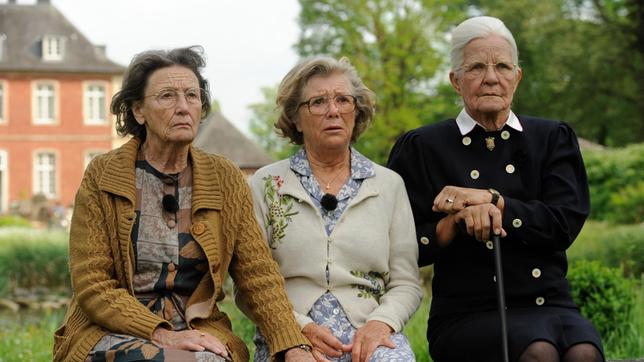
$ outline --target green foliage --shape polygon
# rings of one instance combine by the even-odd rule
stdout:
[[[465,1],[431,0],[363,0],[351,1],[329,0],[300,0],[301,9],[299,20],[301,31],[297,49],[301,57],[324,54],[338,58],[344,56],[348,57],[367,86],[377,94],[377,111],[372,128],[362,135],[357,146],[366,156],[379,163],[384,163],[396,138],[406,131],[424,124],[455,116],[458,110],[455,93],[448,87],[436,85],[446,83],[446,41],[445,30],[458,19],[464,18]]]
[[[296,145],[292,144],[286,139],[278,135],[277,130],[275,127],[278,117],[276,109],[276,97],[277,87],[262,87],[261,91],[264,98],[264,102],[251,104],[249,107],[252,113],[249,125],[250,130],[258,144],[274,158],[279,160],[286,158],[293,154],[297,147]]]
[[[520,63],[523,69],[523,79],[513,100],[513,110],[523,114],[531,114],[564,120],[570,123],[581,136],[601,144],[615,146],[644,140],[644,81],[644,62],[643,3],[637,0],[611,0],[599,1],[555,0],[543,1],[517,0],[510,2],[502,0],[480,0],[474,2],[483,14],[501,18],[513,33],[519,49]]]
[[[26,228],[2,228],[0,232],[0,296],[13,295],[18,288],[22,289],[47,288],[51,290],[64,292],[69,291],[70,278],[68,264],[68,234],[62,231],[37,230]]]
[[[13,215],[2,215],[4,216],[0,216],[0,228],[3,227],[29,227],[30,225],[29,221],[26,219],[22,217]]]
[[[603,265],[614,268],[622,268],[625,277],[632,277],[636,279],[640,278],[644,273],[644,224],[628,225],[618,225],[595,221],[587,221],[577,239],[568,251],[568,255],[571,261],[581,260],[582,259],[599,261]]]
[[[622,223],[638,223],[644,221],[644,142],[617,149],[609,149],[583,152],[589,181],[591,200],[591,218]]]
[[[2,316],[2,323],[0,323],[0,362],[22,362],[26,361],[35,362],[46,362],[52,360],[53,334],[56,328],[61,324],[63,317],[62,311],[57,311],[53,312],[47,311],[38,311],[37,319],[22,320],[20,315],[16,318],[13,316]]]
[[[582,314],[591,320],[602,337],[606,340],[625,335],[626,329],[631,323],[636,297],[634,280],[624,278],[620,269],[606,267],[597,261],[589,261],[582,260],[572,263],[568,275],[573,298],[580,308]]]

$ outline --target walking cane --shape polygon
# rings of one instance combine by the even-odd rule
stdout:
[[[492,239],[493,245],[495,270],[497,290],[498,308],[500,317],[502,340],[502,346],[503,362],[509,362],[508,343],[505,298],[501,258],[500,237],[499,235],[493,235]]]

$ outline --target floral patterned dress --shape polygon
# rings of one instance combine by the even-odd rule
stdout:
[[[334,210],[328,211],[321,206],[321,200],[324,193],[313,174],[304,149],[303,147],[290,158],[290,167],[295,173],[314,204],[319,210],[323,218],[326,234],[330,235],[341,216],[351,201],[357,194],[364,179],[375,176],[375,171],[371,161],[352,148],[351,153],[351,175],[336,196],[338,203]],[[344,310],[338,300],[331,292],[327,292],[316,301],[308,313],[309,317],[316,323],[330,329],[335,337],[339,339],[343,344],[350,344],[357,330],[350,322]],[[416,360],[408,340],[402,333],[395,333],[390,337],[397,347],[393,349],[381,346],[376,349],[369,360],[371,362],[381,361],[396,362],[408,362]],[[264,338],[257,329],[254,339],[256,347],[254,362],[270,361],[270,353]],[[345,353],[340,358],[325,357],[331,361],[346,362],[351,361],[351,353]],[[378,296],[384,294],[378,282],[373,284],[378,288],[367,292]],[[279,230],[279,226],[272,225],[274,233]],[[273,234],[273,240],[280,240],[279,235]],[[285,214],[282,219],[288,218],[288,208]],[[327,281],[329,277],[327,268]],[[368,275],[362,276],[368,279]]]
[[[136,265],[133,283],[136,298],[152,312],[171,323],[174,330],[183,330],[187,328],[184,311],[188,299],[208,269],[206,255],[190,234],[192,194],[192,169],[190,165],[178,174],[164,174],[153,168],[143,157],[139,150],[136,166],[136,222],[132,231],[132,239]],[[94,347],[87,357],[86,362],[110,361],[119,362],[147,360],[152,361],[220,362],[226,359],[210,352],[194,352],[182,350],[172,350],[160,348],[149,340],[122,334],[111,333],[104,336]],[[168,212],[162,208],[162,198],[169,194],[176,198],[179,208],[176,212]]]

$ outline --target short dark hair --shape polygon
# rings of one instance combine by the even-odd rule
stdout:
[[[145,141],[146,135],[146,127],[136,122],[132,109],[137,102],[143,101],[145,89],[149,78],[152,73],[159,69],[176,65],[185,67],[191,70],[197,78],[201,89],[205,90],[202,95],[202,119],[206,117],[211,107],[208,91],[208,81],[200,74],[205,65],[202,46],[190,46],[192,47],[179,48],[168,50],[149,50],[135,55],[125,72],[121,89],[113,96],[110,109],[116,117],[116,131],[120,136],[133,135]]]

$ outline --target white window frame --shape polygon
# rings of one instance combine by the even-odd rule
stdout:
[[[7,109],[8,103],[8,86],[6,81],[2,79],[0,79],[0,124],[2,124],[7,123],[8,119],[8,107]]]
[[[104,81],[88,81],[83,83],[83,117],[85,125],[104,125],[108,124],[108,106],[107,102],[108,94],[108,83]],[[98,95],[98,90],[92,89],[96,87],[102,88],[102,95]],[[99,109],[102,109],[102,118]]]
[[[5,48],[6,38],[7,38],[6,34],[0,33],[0,61],[2,61],[4,57],[5,52]]]
[[[8,205],[9,207],[8,199],[9,195],[8,184],[8,153],[6,150],[0,149],[0,214],[8,211]]]
[[[64,56],[65,46],[65,39],[63,36],[55,35],[44,35],[42,41],[42,56],[43,60],[48,61],[59,61],[63,60]]]
[[[108,152],[108,150],[104,149],[88,149],[84,151],[84,164],[83,169],[85,170],[93,158],[101,154]]]
[[[58,124],[59,120],[58,118],[59,110],[59,85],[57,81],[51,80],[35,80],[32,84],[32,124],[37,125],[53,125]],[[46,118],[39,116],[41,108],[46,103],[48,102],[42,100],[42,90],[39,89],[40,86],[44,86],[51,87],[53,93],[52,95],[52,109],[49,111],[54,113],[52,114],[48,114]]]
[[[32,171],[33,181],[33,190],[32,195],[43,194],[49,199],[54,199],[58,197],[59,181],[59,166],[58,168],[59,160],[58,154],[55,150],[45,149],[34,150],[33,157],[33,167]],[[40,156],[45,154],[53,156],[53,165],[43,165],[39,163],[40,159]],[[43,181],[41,185],[41,173],[52,173],[47,177],[42,179]]]

